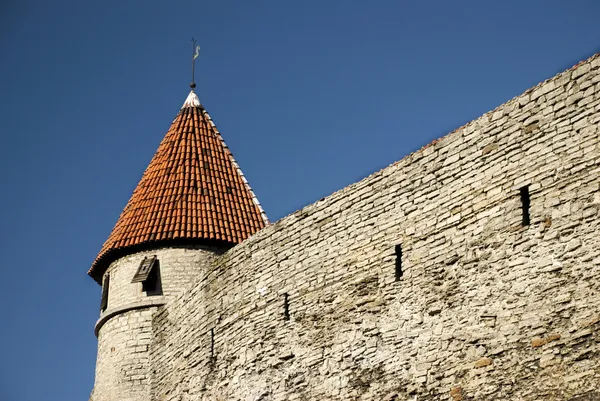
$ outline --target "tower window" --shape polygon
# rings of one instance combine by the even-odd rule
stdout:
[[[104,280],[102,288],[101,303],[101,312],[104,312],[107,308],[108,301],[109,289],[110,276],[111,275],[107,274]]]
[[[142,291],[146,292],[150,296],[158,295],[162,295],[162,286],[160,274],[160,269],[158,263],[157,263],[146,280],[142,282]]]
[[[522,226],[526,226],[530,225],[530,216],[529,212],[530,206],[530,197],[528,185],[524,187],[520,188],[520,196],[522,208]]]
[[[395,254],[396,258],[395,263],[395,281],[399,281],[403,275],[402,264],[402,250],[401,245],[396,245],[395,248]]]
[[[162,287],[159,264],[155,255],[151,257],[145,257],[140,264],[137,271],[132,280],[132,283],[141,282],[142,284],[142,290],[150,296],[153,295],[162,295]]]

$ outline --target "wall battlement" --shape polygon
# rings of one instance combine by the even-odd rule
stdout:
[[[314,400],[318,399],[405,400],[600,400],[600,55],[595,56],[531,89],[406,158],[267,227],[218,258],[186,292],[157,309],[152,318],[152,339],[148,346],[151,375],[147,383],[153,400]],[[522,188],[527,188],[529,207],[525,210]]]

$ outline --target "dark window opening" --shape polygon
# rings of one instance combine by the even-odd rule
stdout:
[[[101,305],[101,312],[104,312],[107,308],[108,301],[109,289],[110,276],[111,275],[107,274],[104,280],[102,288]]]
[[[132,283],[141,282],[142,284],[142,290],[149,296],[162,295],[162,284],[159,263],[155,255],[151,257],[145,257],[142,261],[137,271],[132,280]]]
[[[403,275],[402,264],[402,250],[401,245],[396,245],[395,248],[395,253],[396,257],[395,264],[395,281],[399,281]]]
[[[522,226],[526,226],[530,225],[530,216],[529,212],[530,206],[530,197],[528,185],[520,189],[520,196],[522,208]]]
[[[289,297],[287,293],[285,293],[283,294],[284,304],[284,309],[283,313],[284,317],[284,320],[290,320],[289,305]]]
[[[160,268],[157,262],[155,266],[152,270],[150,274],[146,280],[142,282],[142,290],[147,293],[148,296],[162,295],[162,285],[160,273]]]
[[[210,331],[210,360],[213,361],[214,361],[215,356],[214,353],[214,328],[211,328]]]

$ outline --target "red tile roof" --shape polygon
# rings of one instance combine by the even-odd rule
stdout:
[[[239,243],[268,224],[266,216],[244,176],[210,117],[201,105],[196,94],[192,91],[165,136],[108,238],[88,272],[98,283],[109,264],[122,255],[140,248],[163,243],[218,242],[226,244]]]

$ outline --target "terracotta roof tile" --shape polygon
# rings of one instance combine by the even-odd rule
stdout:
[[[146,246],[162,241],[218,240],[232,244],[239,243],[268,224],[266,216],[239,167],[210,117],[192,90],[159,147],[88,273],[92,277],[99,282],[103,273],[111,262],[129,250],[134,251],[135,247]]]

